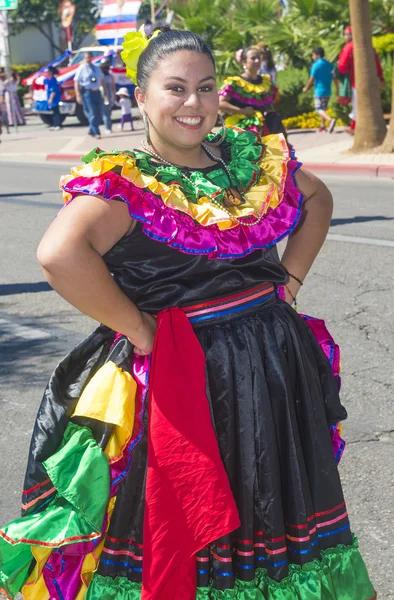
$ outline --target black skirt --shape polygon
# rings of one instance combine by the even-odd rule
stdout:
[[[249,310],[238,316],[219,318],[209,324],[200,323],[193,326],[206,358],[207,393],[220,452],[240,516],[241,525],[238,530],[202,549],[196,557],[197,597],[219,599],[224,590],[233,591],[231,598],[245,598],[238,590],[249,589],[251,599],[274,598],[269,591],[273,585],[291,587],[283,598],[332,599],[322,591],[310,596],[306,594],[304,568],[319,590],[334,585],[338,598],[372,599],[373,591],[363,562],[351,533],[329,430],[347,416],[340,402],[337,384],[328,361],[307,324],[288,304],[274,298],[256,310]],[[114,332],[101,326],[62,361],[50,379],[36,423],[26,478],[27,500],[33,503],[35,512],[45,505],[45,492],[50,486],[41,462],[56,451],[83,389],[96,372],[109,360],[129,371],[133,346],[123,337],[114,339]],[[96,573],[88,590],[88,599],[108,598],[140,598],[143,564],[143,534],[148,432],[147,396],[135,415],[140,425],[126,473],[119,485],[115,506]],[[73,419],[80,425],[89,427],[99,445],[104,448],[110,436],[111,426],[98,422]]]

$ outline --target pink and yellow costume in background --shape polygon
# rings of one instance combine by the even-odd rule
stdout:
[[[0,530],[0,589],[11,599],[21,589],[25,600],[271,600],[370,600],[376,596],[350,527],[336,464],[343,450],[338,424],[347,415],[339,400],[339,350],[321,321],[299,315],[279,297],[287,278],[275,245],[295,229],[302,213],[302,197],[294,179],[298,169],[282,136],[260,137],[235,128],[227,130],[221,150],[229,172],[217,166],[187,172],[155,162],[144,152],[105,152],[95,149],[62,182],[66,204],[82,193],[125,203],[137,224],[103,258],[118,285],[140,309],[158,315],[158,329],[151,357],[139,357],[126,337],[101,325],[62,360],[52,375],[44,395],[33,434],[23,496],[23,516]]]
[[[219,92],[219,96],[223,98],[238,108],[253,107],[254,111],[253,116],[247,116],[243,114],[236,114],[226,117],[225,123],[227,127],[232,127],[236,126],[245,130],[256,132],[260,135],[266,135],[272,133],[284,133],[281,131],[271,131],[265,117],[267,112],[274,112],[272,107],[279,97],[279,92],[277,87],[273,83],[269,75],[260,75],[256,81],[252,81],[241,76],[233,76],[226,78]]]

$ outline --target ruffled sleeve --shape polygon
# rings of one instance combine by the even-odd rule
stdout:
[[[244,196],[244,202],[238,207],[223,209],[207,197],[201,199],[197,202],[190,202],[177,181],[171,185],[157,180],[154,176],[141,173],[134,153],[128,152],[103,153],[97,149],[85,158],[86,164],[72,169],[72,174],[62,178],[61,184],[66,204],[79,194],[100,196],[108,200],[120,199],[127,203],[130,216],[143,224],[143,231],[150,238],[166,244],[184,253],[204,255],[211,259],[231,259],[243,257],[255,250],[268,248],[287,236],[295,229],[300,218],[302,207],[302,195],[296,184],[295,176],[301,165],[291,158],[285,139],[282,135],[269,135],[261,140],[253,133],[235,129],[227,131],[232,147],[234,165],[249,162],[255,166],[250,171],[252,179]],[[250,148],[257,145],[260,151],[253,153]]]
[[[218,92],[219,96],[225,98],[223,99],[229,100],[233,97],[234,87],[234,83],[232,78],[227,78],[223,83],[222,87],[218,90]]]

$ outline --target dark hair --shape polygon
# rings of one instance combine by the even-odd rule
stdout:
[[[161,31],[159,32],[163,33],[167,32],[171,30],[171,26],[166,24],[161,24],[163,25],[157,25],[153,28],[151,33],[149,37],[149,38],[157,31]]]
[[[57,75],[59,72],[57,68],[58,67],[53,66],[49,66],[47,69],[47,71],[53,74],[53,75]]]
[[[249,51],[256,51],[260,53],[260,49],[258,47],[254,46],[250,46],[242,50],[241,57],[241,62],[242,62],[246,61]]]
[[[137,84],[142,89],[146,89],[151,75],[156,68],[160,60],[170,55],[179,51],[186,51],[195,52],[208,56],[215,67],[215,62],[213,54],[211,50],[204,40],[197,35],[189,31],[171,30],[162,33],[151,41],[147,47],[140,56],[137,67]]]
[[[275,70],[275,63],[273,59],[272,53],[269,47],[264,45],[261,49],[262,57],[266,64],[268,70],[271,71]]]
[[[325,50],[321,47],[317,47],[313,49],[313,53],[321,57],[322,59],[325,55]]]

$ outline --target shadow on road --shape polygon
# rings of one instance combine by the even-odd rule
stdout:
[[[331,220],[331,226],[334,226],[355,223],[361,223],[375,221],[389,221],[394,220],[394,217],[376,216],[354,216],[356,217],[339,218],[335,218]]]
[[[19,193],[14,193],[0,194],[0,199],[5,198],[18,197],[29,196],[27,197],[34,196],[38,196],[43,194],[43,192],[30,192],[22,193],[17,192]]]
[[[46,282],[38,282],[36,283],[31,283],[9,284],[0,284],[0,296],[6,296],[15,294],[28,293],[35,293],[40,292],[53,291],[50,285]]]
[[[48,377],[58,361],[59,349],[55,339],[31,340],[27,340],[15,337],[13,340],[2,341],[0,351],[0,377],[4,386],[19,385],[23,382],[29,386],[33,386],[37,384],[42,385],[46,377],[42,374],[46,372]]]

